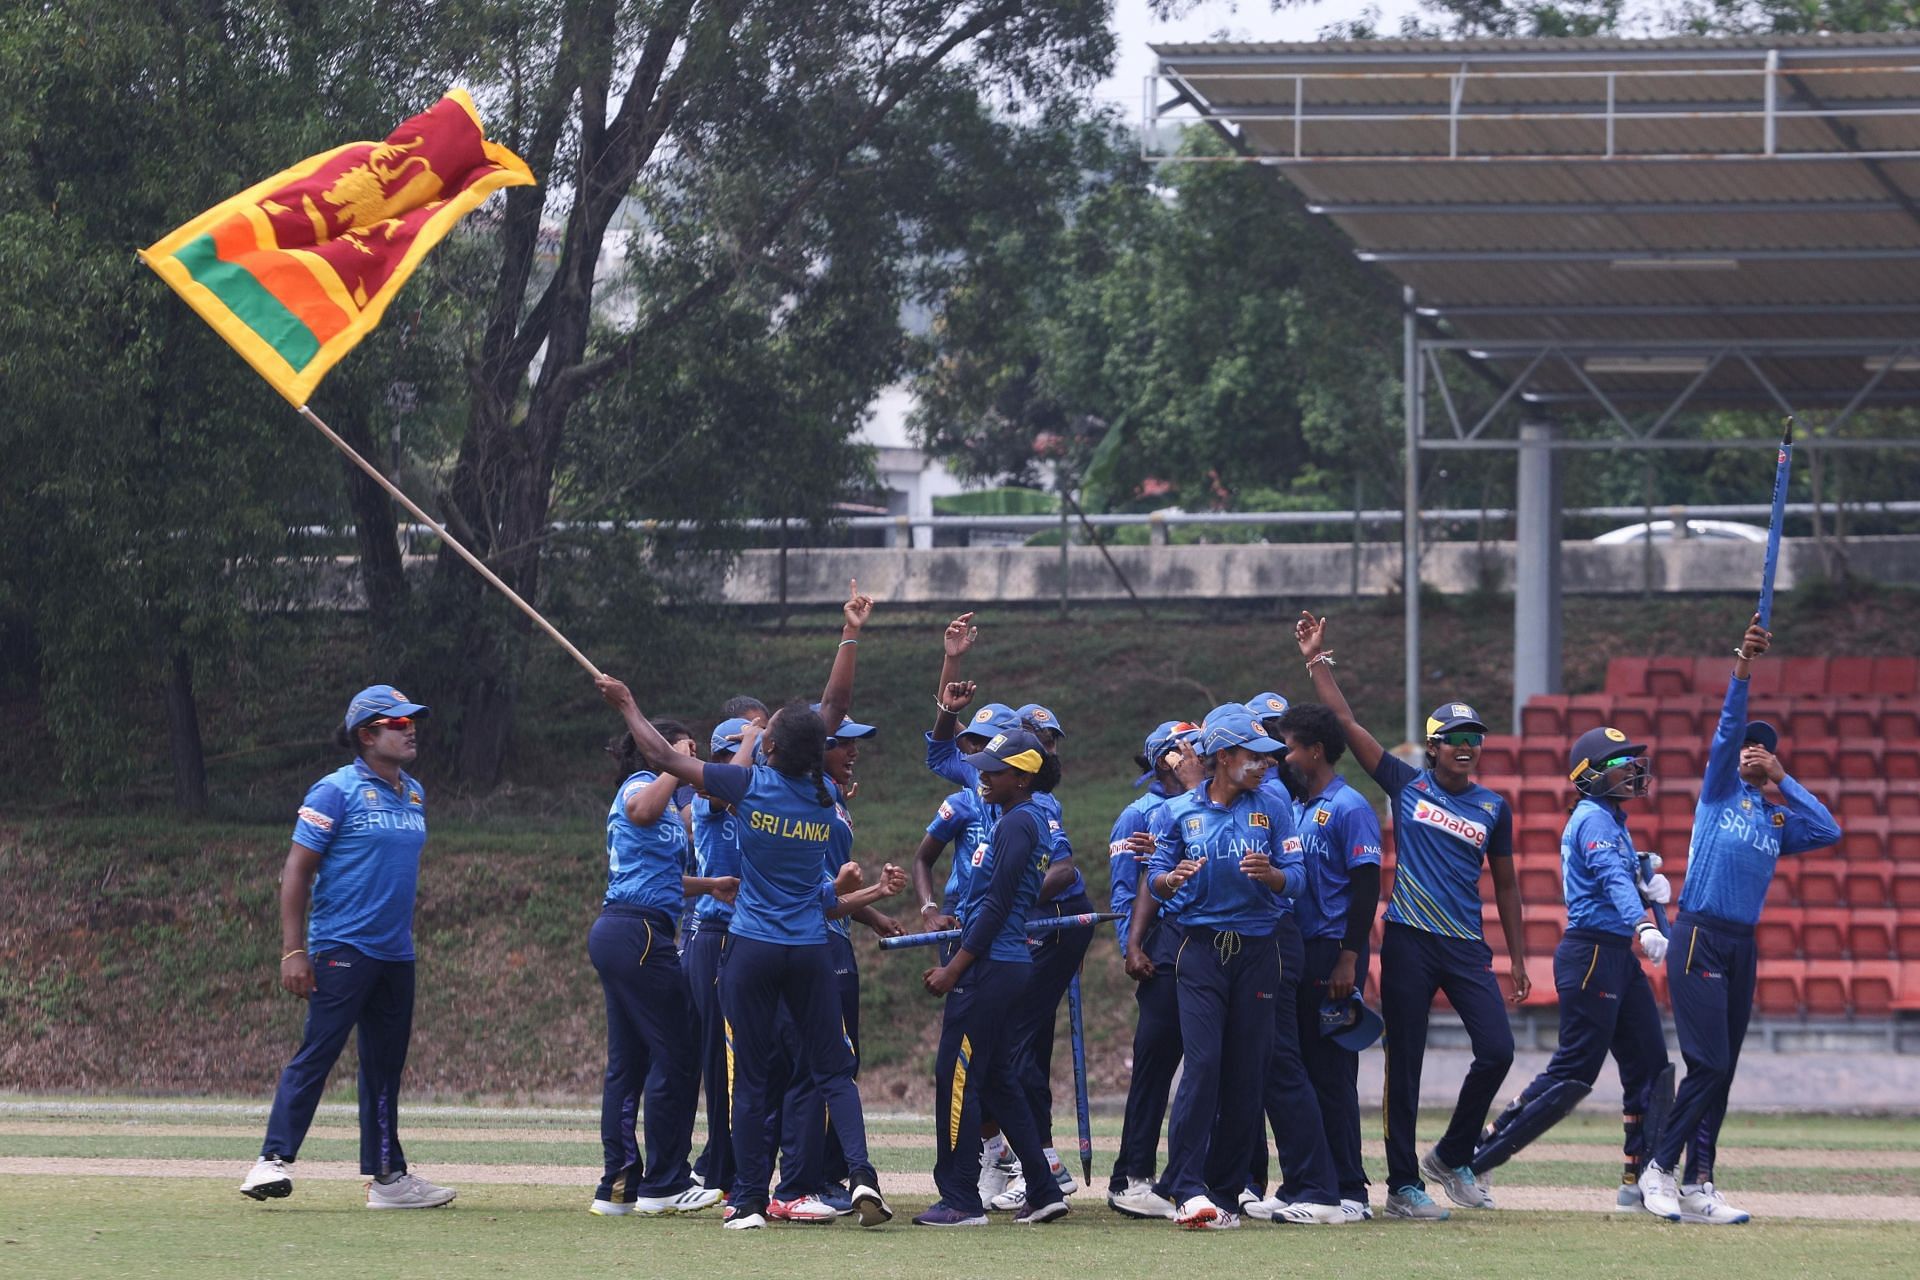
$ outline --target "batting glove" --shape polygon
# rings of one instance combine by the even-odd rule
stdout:
[[[1641,922],[1636,929],[1636,936],[1642,951],[1648,960],[1656,964],[1662,963],[1666,957],[1670,941],[1650,922]]]

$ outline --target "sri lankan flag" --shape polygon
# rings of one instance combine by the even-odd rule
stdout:
[[[461,218],[497,189],[536,182],[524,161],[486,138],[472,100],[464,90],[453,90],[428,110],[403,122],[383,142],[352,142],[297,164],[204,212],[142,252],[141,257],[284,397],[299,408],[328,370],[374,326],[419,261]]]

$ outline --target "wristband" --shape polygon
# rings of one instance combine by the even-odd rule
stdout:
[[[306,948],[296,948],[283,955],[281,959],[281,963],[295,955],[306,954]]]
[[[839,647],[844,647],[848,645],[856,645],[860,642],[856,639],[844,639],[839,642]]]
[[[1743,645],[1735,647],[1734,654],[1738,660],[1751,662],[1754,656],[1747,653]]]
[[[949,707],[937,696],[935,702],[937,708],[942,712],[946,714],[957,718],[964,708],[957,709]]]

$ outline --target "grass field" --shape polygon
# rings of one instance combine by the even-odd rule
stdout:
[[[932,1147],[923,1117],[874,1115],[873,1152],[899,1216],[890,1228],[778,1227],[745,1236],[721,1231],[715,1212],[669,1220],[599,1219],[584,1212],[598,1164],[597,1118],[591,1110],[419,1107],[402,1114],[410,1154],[423,1173],[460,1186],[460,1199],[449,1210],[375,1215],[362,1210],[351,1107],[324,1106],[289,1200],[256,1206],[233,1190],[258,1140],[262,1104],[8,1098],[0,1100],[0,1275],[30,1277],[488,1276],[789,1277],[800,1280],[903,1276],[1170,1277],[1197,1266],[1220,1275],[1591,1277],[1686,1269],[1730,1277],[1912,1275],[1920,1241],[1920,1118],[1738,1113],[1729,1120],[1721,1159],[1725,1190],[1757,1212],[1754,1223],[1735,1228],[1682,1227],[1593,1211],[1612,1200],[1618,1126],[1603,1115],[1579,1113],[1499,1174],[1494,1191],[1511,1203],[1557,1206],[1465,1213],[1442,1225],[1377,1221],[1323,1232],[1251,1223],[1239,1233],[1195,1235],[1115,1216],[1102,1202],[1103,1175],[1062,1223],[1028,1232],[997,1216],[989,1229],[936,1234],[905,1223],[926,1201]],[[1118,1122],[1096,1119],[1096,1173],[1110,1161]],[[1379,1173],[1378,1144],[1368,1141],[1369,1168]],[[1437,1132],[1440,1117],[1423,1115],[1422,1132]]]

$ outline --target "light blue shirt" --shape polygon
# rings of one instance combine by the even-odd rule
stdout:
[[[415,958],[411,929],[416,897],[420,855],[427,837],[423,788],[403,771],[398,787],[389,784],[358,758],[312,785],[298,812],[292,841],[321,855],[312,891],[306,950],[313,956],[332,946],[349,946],[375,959],[407,961]]]

